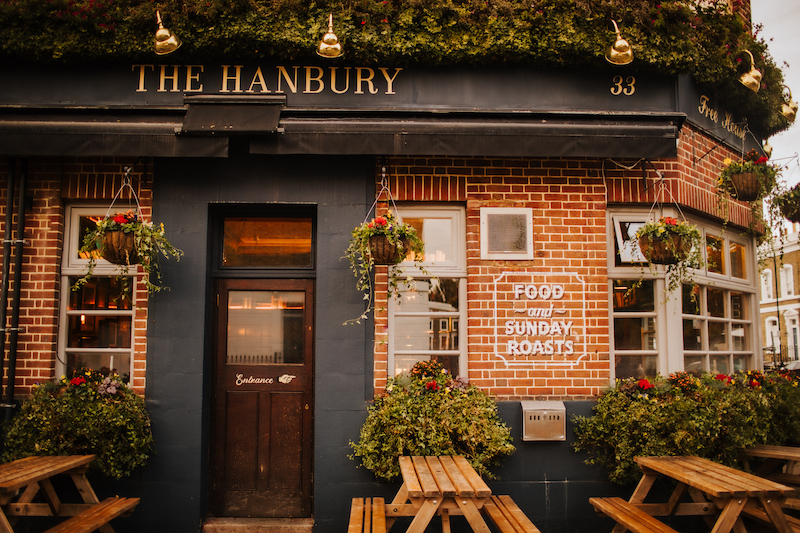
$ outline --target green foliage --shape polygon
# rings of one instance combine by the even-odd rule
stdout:
[[[95,371],[81,370],[70,380],[63,378],[58,382],[41,385],[35,388],[31,397],[23,403],[21,410],[12,420],[5,436],[5,450],[1,460],[9,461],[29,456],[64,455],[81,455],[96,454],[96,458],[89,467],[115,479],[130,475],[134,468],[145,464],[153,449],[153,438],[144,400],[138,396],[116,375],[103,376]]]
[[[691,73],[698,83],[749,120],[751,128],[768,134],[787,128],[790,123],[778,113],[783,102],[782,73],[768,53],[766,42],[737,15],[730,12],[726,1],[714,0],[698,5],[680,0],[427,0],[357,0],[304,2],[291,0],[115,0],[0,0],[0,56],[8,60],[68,63],[107,61],[152,61],[152,41],[156,27],[154,9],[161,9],[165,25],[185,43],[177,55],[182,63],[234,57],[238,60],[276,58],[285,61],[315,60],[315,48],[327,28],[328,13],[334,14],[335,30],[344,47],[347,63],[405,65],[521,65],[542,68],[614,69],[602,58],[616,38],[610,20],[617,20],[624,37],[632,45],[636,71],[666,74]],[[763,76],[761,89],[756,95],[738,83],[738,76],[750,67],[744,49],[751,51]]]
[[[360,457],[362,465],[379,477],[389,480],[399,475],[399,456],[413,456],[464,455],[478,472],[492,478],[487,466],[499,463],[500,459],[514,452],[509,430],[499,419],[495,402],[479,389],[451,376],[435,360],[415,364],[410,373],[389,380],[385,393],[376,399],[361,430],[359,443],[350,443],[355,453],[350,458]]]
[[[641,473],[634,461],[635,456],[695,455],[733,466],[736,462],[739,449],[757,444],[800,445],[800,390],[798,376],[790,372],[762,373],[753,370],[729,376],[705,374],[699,378],[686,373],[675,373],[666,378],[622,380],[601,396],[591,417],[575,417],[576,451],[587,450],[590,456],[586,463],[602,465],[608,470],[610,481],[621,484],[632,483],[639,479]]]
[[[72,290],[76,290],[90,279],[93,274],[97,259],[102,253],[104,246],[104,235],[110,231],[121,231],[134,234],[134,246],[141,266],[144,273],[143,280],[150,294],[166,289],[161,284],[161,277],[159,261],[161,256],[168,257],[172,256],[178,261],[183,254],[182,250],[177,249],[167,240],[163,223],[158,226],[145,221],[131,211],[125,213],[118,213],[111,217],[107,217],[98,222],[94,230],[87,232],[83,239],[81,248],[77,251],[84,257],[88,257],[89,261],[86,274],[75,283]],[[131,265],[123,264],[118,267],[123,274],[127,274]]]
[[[370,221],[362,223],[353,230],[346,254],[357,281],[357,288],[364,293],[364,298],[367,302],[367,307],[360,317],[344,323],[357,323],[366,318],[372,307],[374,299],[372,272],[376,263],[370,244],[370,238],[384,235],[390,244],[397,247],[396,263],[401,263],[408,255],[412,256],[415,268],[427,273],[421,263],[424,259],[424,243],[419,237],[415,228],[409,224],[397,220],[390,211],[385,215],[376,217]],[[396,294],[400,281],[401,269],[390,265],[388,276],[388,290],[386,295],[390,298]],[[410,280],[404,284],[411,288]]]

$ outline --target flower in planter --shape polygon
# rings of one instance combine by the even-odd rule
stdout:
[[[729,157],[723,161],[724,167],[718,178],[718,192],[728,194],[732,197],[744,201],[754,201],[764,197],[772,191],[777,184],[778,167],[768,162],[768,158],[760,155],[755,149],[744,155],[743,161],[732,161]]]
[[[165,288],[161,284],[161,276],[159,266],[160,256],[173,257],[177,260],[183,255],[182,251],[174,247],[166,238],[163,223],[157,226],[150,222],[143,221],[140,216],[131,211],[117,213],[98,222],[94,230],[88,231],[84,237],[79,253],[84,257],[89,257],[87,273],[74,284],[73,291],[89,280],[93,274],[97,259],[101,257],[117,265],[122,274],[127,274],[130,267],[138,264],[142,267],[144,283],[150,293],[157,292]]]
[[[360,458],[362,465],[377,477],[390,480],[400,475],[398,457],[405,455],[463,455],[482,476],[493,477],[488,467],[497,464],[515,451],[509,429],[500,419],[496,402],[479,388],[449,374],[438,361],[417,362],[411,370],[388,380],[385,393],[377,396],[361,429],[358,443],[350,442],[353,452],[351,459]]]
[[[133,392],[121,376],[114,374],[105,375],[90,369],[82,369],[75,372],[71,378],[63,377],[60,381],[44,383],[35,387],[30,398],[26,399],[19,411],[5,428],[5,447],[1,459],[7,461],[30,456],[49,455],[73,455],[96,454],[97,458],[89,468],[111,478],[118,479],[131,475],[136,468],[145,465],[154,450],[150,418],[147,412],[144,399]]]
[[[361,319],[365,319],[372,307],[374,300],[371,274],[376,264],[395,265],[410,257],[413,261],[415,267],[425,272],[421,263],[424,258],[424,245],[417,232],[411,225],[397,220],[389,211],[386,215],[377,216],[368,222],[364,222],[353,230],[346,254],[357,281],[357,288],[364,293],[364,299],[368,302],[364,313],[359,317],[345,323],[359,323]],[[400,280],[401,271],[398,267],[389,266],[388,298],[396,294]],[[410,287],[410,280],[406,279],[405,284]]]
[[[636,236],[643,254],[651,264],[666,264],[666,292],[671,293],[685,283],[694,285],[691,269],[698,268],[702,265],[702,237],[700,231],[693,225],[684,220],[679,220],[672,217],[662,217],[657,221],[649,220],[637,231]]]

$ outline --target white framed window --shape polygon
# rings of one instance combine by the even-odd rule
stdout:
[[[608,213],[608,274],[609,278],[611,351],[615,378],[650,376],[660,373],[664,375],[677,371],[730,373],[742,369],[755,368],[760,360],[761,339],[754,321],[758,316],[755,268],[754,239],[725,231],[719,225],[693,218],[686,219],[699,228],[705,246],[701,251],[706,267],[691,270],[696,286],[689,285],[672,293],[665,293],[665,267],[645,264],[635,238],[635,231],[649,218],[664,216],[686,218],[673,207],[655,215],[646,209],[612,209]]]
[[[781,296],[786,297],[793,296],[794,292],[793,265],[789,264],[784,264],[781,269]]]
[[[769,300],[774,299],[774,291],[773,275],[772,270],[768,269],[764,269],[761,273],[761,296],[762,300]]]
[[[461,375],[466,376],[467,364],[466,344],[462,339],[461,325],[466,324],[467,301],[466,296],[466,222],[464,209],[460,207],[439,206],[427,208],[400,208],[399,213],[404,222],[411,224],[415,228],[425,244],[425,257],[423,263],[427,274],[413,268],[410,262],[405,262],[396,268],[404,268],[404,274],[413,277],[412,287],[399,286],[398,298],[392,298],[389,305],[388,367],[390,377],[409,370],[418,361],[436,359],[455,376]]]
[[[490,260],[528,260],[533,259],[533,231],[532,210],[528,208],[503,208],[481,207],[480,212],[480,235],[481,259]]]
[[[127,379],[132,375],[135,304],[134,277],[135,268],[123,277],[116,266],[98,257],[92,278],[77,289],[73,289],[75,282],[85,274],[89,261],[89,257],[81,257],[78,253],[85,232],[105,216],[107,207],[68,206],[66,210],[65,236],[62,257],[62,286],[60,308],[57,373],[69,376],[75,371],[84,368],[91,368],[105,374],[114,372]]]

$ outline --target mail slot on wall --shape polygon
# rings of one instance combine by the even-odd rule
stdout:
[[[566,440],[566,410],[563,401],[522,401],[523,427],[523,441],[551,441]]]

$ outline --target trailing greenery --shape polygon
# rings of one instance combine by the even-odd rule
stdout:
[[[362,465],[379,477],[389,480],[399,475],[399,456],[464,455],[481,475],[492,478],[487,466],[495,464],[515,451],[509,429],[499,420],[496,403],[481,390],[449,375],[437,361],[425,361],[416,364],[409,373],[389,380],[384,394],[376,398],[361,430],[359,443],[350,443],[355,453],[350,458],[360,457]]]
[[[96,459],[90,464],[90,468],[110,477],[118,479],[130,475],[136,467],[144,465],[154,450],[150,421],[143,399],[137,395],[116,375],[104,376],[97,372],[85,369],[75,373],[74,377],[37,386],[10,423],[5,436],[5,447],[2,460],[9,461],[29,456],[96,454]]]
[[[376,262],[370,243],[371,238],[382,236],[386,238],[391,245],[396,247],[396,255],[393,259],[396,265],[404,260],[407,256],[411,255],[415,267],[427,273],[422,264],[424,257],[424,243],[419,237],[415,228],[409,224],[397,220],[391,212],[387,212],[384,216],[377,216],[370,221],[362,223],[353,230],[346,254],[357,281],[357,288],[364,293],[364,299],[367,303],[366,309],[357,319],[349,320],[345,323],[360,323],[361,319],[366,319],[374,304],[374,295],[372,275]],[[390,298],[397,293],[402,270],[390,265],[388,275],[388,285],[387,296]]]
[[[640,478],[641,472],[633,460],[635,456],[695,455],[733,466],[736,462],[739,449],[757,444],[800,445],[800,388],[796,373],[783,371],[765,374],[756,370],[729,375],[705,374],[699,378],[684,372],[648,379],[630,379],[618,381],[615,387],[602,394],[591,417],[575,417],[576,451],[586,450],[590,457],[586,463],[605,466],[612,482],[623,484],[632,483]]]
[[[111,217],[107,217],[97,223],[96,227],[84,235],[82,245],[78,251],[82,257],[87,257],[89,261],[86,274],[73,285],[75,291],[92,277],[98,257],[103,255],[105,244],[105,236],[107,232],[121,231],[126,234],[132,233],[134,237],[135,259],[126,257],[126,262],[117,266],[123,274],[127,274],[130,267],[136,264],[140,264],[143,272],[143,282],[151,294],[167,288],[161,285],[160,256],[173,257],[178,261],[183,254],[182,250],[177,249],[167,240],[163,223],[157,226],[150,222],[146,222],[138,215],[129,211],[124,213],[118,213]]]
[[[156,8],[161,10],[165,25],[183,40],[183,47],[170,57],[170,62],[208,61],[216,58],[289,61],[318,60],[314,51],[327,27],[328,13],[333,13],[335,30],[344,47],[346,63],[406,65],[522,65],[541,68],[583,68],[620,72],[604,60],[604,55],[615,39],[611,19],[617,20],[624,37],[633,47],[635,71],[665,74],[691,73],[700,85],[720,98],[727,107],[748,118],[751,129],[768,134],[787,128],[789,123],[778,113],[783,102],[782,75],[768,52],[766,43],[722,0],[701,3],[672,0],[327,0],[304,2],[297,0],[157,0],[0,0],[0,58],[28,62],[72,64],[103,61],[154,61],[152,50]],[[737,77],[751,67],[745,49],[754,54],[756,66],[763,74],[762,89],[756,94],[740,85]]]

